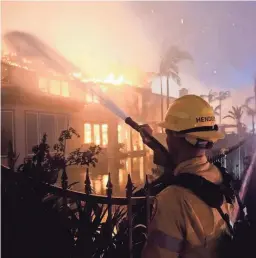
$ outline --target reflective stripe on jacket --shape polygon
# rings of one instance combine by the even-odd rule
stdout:
[[[143,258],[175,258],[179,257],[186,258],[213,258],[217,257],[216,252],[216,245],[219,237],[226,229],[226,225],[217,210],[210,207],[187,189],[175,185],[165,188],[156,198],[156,213],[150,225],[148,240],[142,255]],[[175,176],[181,173],[192,173],[199,175],[212,182],[217,184],[222,182],[222,176],[219,170],[212,164],[208,162],[206,156],[202,156],[183,162],[177,166],[174,172]],[[231,214],[232,209],[231,205],[224,203],[221,208],[226,213]]]

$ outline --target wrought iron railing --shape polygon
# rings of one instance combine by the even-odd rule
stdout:
[[[151,204],[153,204],[154,197],[150,195],[150,185],[148,181],[148,176],[146,175],[144,190],[144,196],[140,197],[133,197],[134,186],[130,174],[128,174],[127,182],[126,187],[126,197],[121,197],[113,196],[113,185],[111,181],[111,176],[109,172],[106,188],[106,195],[102,195],[94,194],[92,188],[91,181],[88,168],[86,168],[86,173],[84,185],[84,192],[80,192],[72,190],[68,188],[69,183],[67,174],[64,168],[61,178],[61,186],[49,184],[44,182],[39,183],[45,188],[46,192],[62,198],[64,206],[68,207],[69,203],[69,199],[82,201],[87,204],[91,204],[106,205],[107,209],[106,219],[106,223],[110,230],[109,229],[108,241],[111,242],[113,229],[112,218],[113,206],[121,206],[125,208],[126,212],[126,220],[128,227],[128,242],[129,258],[133,258],[133,243],[134,245],[133,237],[134,219],[135,211],[134,207],[145,207],[145,211],[143,221],[145,221],[145,231],[147,232],[150,221],[151,215]],[[2,169],[3,173],[8,173],[9,177],[13,177],[17,180],[24,178],[23,174],[18,172],[14,172],[9,168],[2,165]],[[33,180],[32,178],[29,179]]]

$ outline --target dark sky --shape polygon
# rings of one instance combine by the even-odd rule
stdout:
[[[168,44],[177,44],[182,48],[190,52],[194,58],[197,72],[200,80],[209,85],[215,85],[235,88],[252,83],[253,77],[256,73],[256,2],[210,2],[135,2],[129,3],[143,23],[143,26],[149,35],[156,40],[158,45],[166,46]]]

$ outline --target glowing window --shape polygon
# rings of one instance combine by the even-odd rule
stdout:
[[[106,188],[108,181],[108,175],[103,175],[102,180],[102,188],[105,189],[106,189]]]
[[[97,96],[95,95],[92,96],[93,103],[99,103],[99,100]]]
[[[142,138],[139,134],[139,144],[140,150],[143,150],[144,145],[143,142]]]
[[[69,97],[69,86],[68,82],[64,81],[62,81],[61,84],[61,92],[62,94],[61,95],[65,97]]]
[[[145,158],[141,157],[139,159],[139,165],[140,163],[139,167],[140,181],[143,182],[144,180],[144,174],[145,176],[144,171],[144,159]]]
[[[93,97],[91,93],[86,93],[85,98],[86,103],[92,103],[93,101]]]
[[[84,124],[84,143],[90,143],[92,142],[92,138],[91,136],[92,132],[92,128],[91,124]]]
[[[107,86],[103,85],[100,85],[101,90],[104,92],[108,91],[107,90]]]
[[[61,95],[61,87],[60,83],[61,85],[60,81],[52,80],[50,80],[50,87],[49,92],[52,94],[57,95]]]
[[[105,146],[108,144],[108,125],[107,124],[103,124],[102,127],[102,145]]]
[[[124,178],[125,170],[123,169],[119,169],[119,184],[121,184],[121,186],[124,182]]]
[[[38,86],[39,88],[42,92],[48,92],[48,80],[46,78],[40,77],[42,78],[39,78]]]
[[[100,145],[101,141],[100,136],[100,125],[98,124],[94,124],[93,128],[94,136],[94,141],[93,141],[96,145]]]
[[[87,93],[86,91],[85,98],[86,103],[99,103],[99,100],[97,96],[90,91],[88,91]]]

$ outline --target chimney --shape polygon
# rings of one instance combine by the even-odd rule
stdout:
[[[183,88],[179,90],[179,97],[181,97],[187,95],[188,95],[188,89],[184,88]]]

